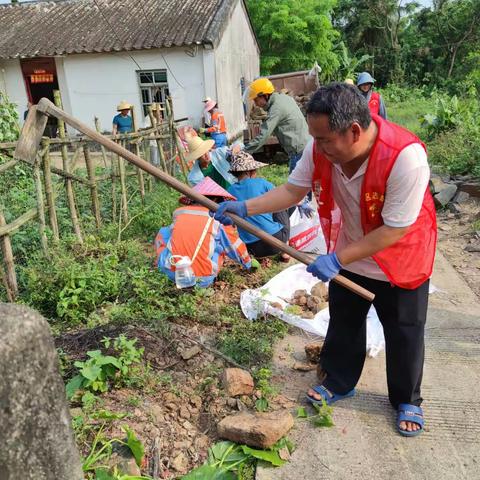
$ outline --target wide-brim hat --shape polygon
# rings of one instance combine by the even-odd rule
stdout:
[[[207,112],[211,110],[215,107],[216,103],[216,101],[211,99],[205,103],[205,108],[204,108]]]
[[[128,110],[132,108],[132,105],[125,101],[121,101],[117,107],[117,111],[125,110],[129,109]]]
[[[213,100],[209,97],[206,97],[201,101],[205,103],[211,101]]]
[[[368,84],[369,83],[374,84],[376,80],[367,72],[363,72],[361,73],[360,73],[357,79],[357,86],[360,86],[364,84]]]
[[[186,138],[187,142],[188,149],[188,153],[185,157],[186,163],[192,162],[196,160],[209,151],[214,147],[215,141],[210,139],[211,140],[203,140],[197,136],[190,136]]]
[[[204,179],[193,187],[193,190],[205,196],[216,197],[221,197],[227,200],[236,200],[236,198],[223,188],[219,185],[212,179],[209,177],[205,177]],[[184,204],[188,204],[192,202],[188,197],[182,196],[179,201]]]
[[[255,170],[264,167],[269,165],[255,160],[252,155],[244,151],[241,151],[236,154],[232,155],[230,166],[230,172],[238,172]]]

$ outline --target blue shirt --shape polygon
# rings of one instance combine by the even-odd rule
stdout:
[[[273,184],[262,178],[246,178],[232,185],[227,189],[229,193],[236,197],[238,201],[243,201],[260,196],[274,188]],[[272,235],[280,231],[283,227],[281,224],[273,220],[272,214],[268,213],[269,214],[263,214],[251,216],[246,218],[248,222],[269,234]],[[238,228],[240,238],[247,244],[255,242],[260,239],[245,230]]]
[[[131,115],[123,116],[119,113],[113,119],[113,125],[117,125],[118,133],[128,133],[132,131],[133,129],[133,124]]]

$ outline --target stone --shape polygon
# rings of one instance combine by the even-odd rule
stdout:
[[[150,412],[156,424],[161,424],[165,421],[164,412],[161,406],[156,404],[155,404],[151,406]]]
[[[460,191],[468,193],[472,197],[480,198],[480,181],[471,181],[463,183],[460,187]]]
[[[185,472],[188,468],[188,463],[189,463],[188,459],[184,453],[180,452],[173,460],[171,465],[173,469],[179,472]]]
[[[456,193],[456,194],[453,200],[454,202],[459,203],[459,204],[464,203],[469,200],[470,196],[470,194],[464,191],[460,190]]]
[[[118,472],[124,475],[137,476],[141,476],[141,471],[131,451],[127,446],[119,444],[113,444],[113,452],[107,462],[109,469],[113,471],[116,468]]]
[[[294,420],[291,414],[287,410],[264,413],[258,413],[241,412],[237,414],[225,417],[217,426],[218,435],[222,438],[241,444],[245,444],[253,447],[262,449],[271,447],[281,438],[287,434],[294,424]]]
[[[321,282],[317,282],[311,289],[310,295],[314,296],[319,297],[322,299],[328,299],[328,289],[325,283]]]
[[[451,231],[452,229],[453,228],[449,225],[442,224],[438,226],[439,229],[443,231]]]
[[[24,306],[12,304],[0,304],[0,420],[3,442],[0,452],[0,479],[5,480],[29,479],[56,480],[84,480],[81,463],[71,428],[71,419],[66,400],[64,383],[60,374],[57,354],[47,321],[39,314],[33,310]]]
[[[180,417],[184,419],[188,419],[192,416],[191,415],[187,407],[183,405],[180,408],[179,413]]]
[[[200,353],[201,352],[201,348],[197,345],[194,346],[188,349],[182,351],[180,354],[183,360],[189,360]]]
[[[480,252],[480,244],[469,244],[465,246],[464,250],[471,253],[478,252]]]
[[[252,377],[249,372],[239,368],[226,368],[223,373],[222,378],[222,384],[224,389],[229,397],[233,397],[241,395],[249,395],[253,392],[254,386],[254,382]]]
[[[229,406],[231,408],[236,408],[237,406],[237,399],[232,397],[228,397],[230,398],[227,398],[227,406]]]
[[[323,347],[323,342],[313,342],[306,344],[304,348],[307,360],[311,363],[318,363],[320,359],[320,354]]]
[[[440,176],[436,174],[432,174],[430,180],[431,189],[433,194],[436,194],[442,191],[445,187],[447,185]]]
[[[296,370],[306,372],[314,370],[318,367],[317,366],[316,364],[305,363],[299,362],[295,362],[293,366],[293,369]]]
[[[445,184],[445,187],[439,192],[434,195],[435,204],[439,207],[444,207],[452,200],[455,195],[457,191],[457,186],[453,184]]]

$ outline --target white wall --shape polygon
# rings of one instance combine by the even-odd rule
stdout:
[[[63,74],[59,73],[59,81],[64,78],[68,93],[68,99],[65,106],[70,104],[71,112],[75,117],[93,126],[93,116],[99,117],[102,129],[111,129],[112,118],[116,113],[116,106],[123,99],[135,105],[135,110],[141,124],[143,114],[141,107],[140,91],[136,72],[139,68],[127,54],[122,52],[111,54],[91,54],[71,55],[63,57]],[[199,127],[202,101],[205,94],[202,56],[198,55],[192,58],[186,54],[182,48],[171,48],[164,50],[149,50],[137,52],[130,52],[142,70],[157,69],[167,69],[167,77],[170,94],[173,100],[175,118],[189,117],[189,123]]]
[[[231,18],[218,46],[215,51],[215,64],[217,84],[217,99],[220,110],[224,112],[226,119],[229,136],[233,137],[242,132],[245,127],[245,118],[242,100],[240,80],[243,76],[249,82],[259,75],[259,51],[242,1],[239,0],[232,14]]]
[[[19,60],[15,59],[16,60],[0,60],[0,90],[8,96],[9,100],[17,105],[17,108],[21,122],[23,122],[23,114],[26,109],[28,100]]]

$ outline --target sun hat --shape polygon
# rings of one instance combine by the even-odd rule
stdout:
[[[350,85],[354,85],[354,80],[350,78],[346,78],[344,82],[346,84]]]
[[[241,151],[236,154],[233,154],[230,164],[230,172],[239,172],[255,170],[263,167],[268,166],[268,164],[261,162],[256,161],[253,156],[248,153],[244,151]]]
[[[117,107],[117,111],[125,110],[129,109],[127,110],[131,109],[132,105],[127,102],[123,100],[122,100]]]
[[[205,103],[205,110],[208,111],[212,110],[215,106],[216,105],[216,101],[211,99]]]
[[[211,150],[215,143],[215,140],[203,140],[197,136],[190,136],[190,135],[186,137],[188,149],[188,153],[185,157],[186,163],[192,162],[196,160],[206,153]]]
[[[207,96],[208,97],[204,97],[206,98],[201,101],[205,103],[208,102],[213,100],[211,98]]]
[[[375,83],[375,79],[367,72],[364,72],[360,73],[357,79],[357,86],[360,86],[364,84],[371,83]]]
[[[223,197],[227,200],[236,200],[236,198],[209,177],[204,177],[204,179],[193,187],[193,190],[205,196],[219,197]],[[187,205],[192,203],[191,199],[183,195],[179,200],[181,204]]]

